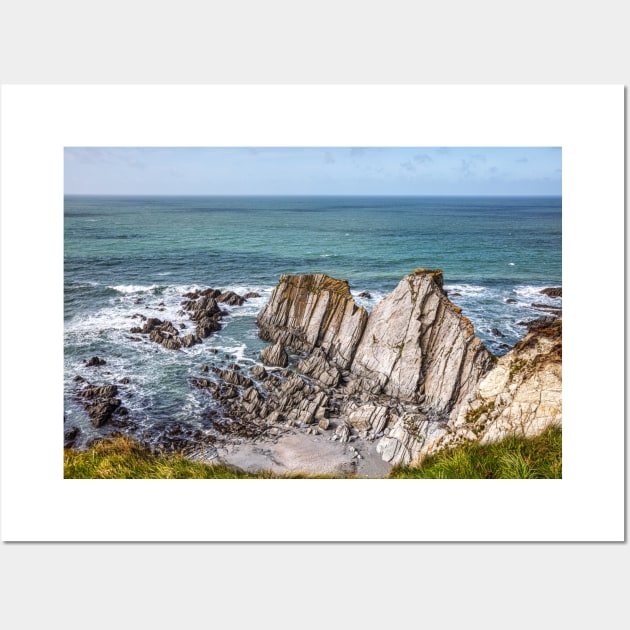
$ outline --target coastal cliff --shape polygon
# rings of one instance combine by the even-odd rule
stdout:
[[[283,276],[257,318],[260,338],[274,343],[263,351],[261,358],[268,366],[278,366],[270,372],[260,368],[255,382],[249,380],[240,392],[230,391],[229,399],[220,399],[233,419],[257,427],[296,425],[314,433],[330,433],[330,439],[345,442],[355,439],[377,441],[377,452],[390,464],[417,464],[427,455],[468,440],[495,441],[512,434],[533,437],[551,425],[561,425],[561,319],[532,331],[507,354],[497,359],[474,334],[473,325],[449,299],[443,289],[442,271],[418,269],[401,280],[397,287],[368,313],[354,302],[347,282],[323,275]]]

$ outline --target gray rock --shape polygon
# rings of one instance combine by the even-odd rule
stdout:
[[[283,346],[279,341],[272,346],[265,348],[261,351],[260,358],[262,362],[269,366],[286,367],[288,364],[288,355]]]

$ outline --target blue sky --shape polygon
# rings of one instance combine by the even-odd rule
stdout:
[[[557,147],[351,147],[154,148],[68,147],[65,151],[65,194],[182,195],[518,195],[561,195],[562,168],[561,149]]]

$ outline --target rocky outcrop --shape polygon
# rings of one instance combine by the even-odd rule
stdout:
[[[498,360],[474,334],[473,325],[445,295],[441,270],[418,269],[408,276],[368,314],[353,301],[347,282],[321,275],[283,276],[257,319],[261,338],[275,343],[262,351],[261,358],[266,365],[285,366],[285,346],[299,357],[294,366],[269,372],[260,366],[249,371],[255,381],[235,372],[215,371],[222,382],[218,383],[196,378],[195,386],[207,388],[220,402],[233,425],[259,435],[270,427],[284,425],[302,427],[309,432],[327,431],[331,439],[346,443],[355,439],[378,440],[377,449],[383,459],[394,464],[418,463],[426,455],[467,440],[495,440],[515,431],[530,436],[561,422],[561,320],[542,318],[531,326],[529,333],[516,347]]]
[[[540,291],[541,294],[544,294],[550,297],[555,298],[562,297],[562,287],[552,287],[548,288],[545,288],[541,290]]]
[[[84,388],[78,392],[78,397],[83,400],[83,405],[89,416],[94,427],[98,428],[110,421],[114,412],[126,412],[125,408],[121,406],[121,400],[117,398],[118,386],[111,384],[99,386],[86,384]]]
[[[310,353],[316,348],[321,348],[329,362],[344,370],[351,362],[367,321],[367,311],[362,307],[357,306],[353,299],[347,281],[330,278],[323,274],[298,276],[283,275],[273,292],[268,303],[262,308],[257,317],[260,338],[269,341],[278,342],[299,352]]]
[[[288,355],[284,347],[280,342],[276,342],[273,346],[269,346],[261,351],[260,356],[261,361],[266,365],[271,366],[286,367],[288,364]]]
[[[442,288],[442,271],[418,269],[401,281],[395,290],[373,308],[350,370],[357,380],[353,387],[355,391],[367,391],[372,394],[383,394],[394,399],[422,405],[441,415],[449,414],[455,406],[471,393],[480,378],[492,365],[491,355],[476,336],[469,320],[461,314],[461,309],[450,302]]]
[[[84,362],[86,367],[98,366],[105,365],[106,361],[105,360],[98,357],[99,356],[94,356]]]

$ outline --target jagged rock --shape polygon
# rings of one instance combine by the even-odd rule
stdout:
[[[120,399],[116,398],[118,391],[118,387],[113,384],[98,386],[87,384],[77,395],[84,400],[83,405],[89,416],[93,425],[97,428],[108,422],[111,418],[113,413],[120,407],[121,403]]]
[[[85,380],[82,376],[78,375],[76,375],[73,379],[73,381],[78,382],[84,382]]]
[[[118,390],[118,386],[111,384],[99,386],[92,385],[88,385],[78,392],[78,395],[83,398],[89,399],[106,398],[116,397]]]
[[[216,301],[221,303],[225,303],[232,306],[239,306],[243,304],[246,298],[240,296],[232,291],[227,291],[222,293],[216,297]]]
[[[396,421],[390,429],[387,436],[382,438],[377,445],[376,449],[381,455],[384,461],[390,462],[392,465],[405,464],[417,459],[428,434],[432,429],[439,429],[437,424],[432,427],[428,419],[424,414],[410,412],[405,414]]]
[[[130,383],[130,379],[128,377],[124,377],[118,380],[120,381],[117,381],[121,384],[128,384]]]
[[[533,320],[525,321],[520,321],[516,324],[527,327],[528,332],[532,332],[540,329],[544,329],[558,319],[551,315],[549,316],[544,316]]]
[[[477,440],[483,443],[498,441],[509,435],[534,437],[551,425],[562,426],[562,320],[556,320],[544,328],[529,333],[509,352],[498,360],[496,366],[481,379],[471,399],[459,407],[457,417],[446,422],[432,422],[410,428],[399,422],[391,427],[388,436],[379,442],[377,449],[384,457],[392,455],[392,463],[419,463],[425,456],[470,440]]]
[[[532,303],[531,306],[536,309],[546,311],[554,315],[558,316],[562,314],[562,308],[551,306],[547,304],[541,303]]]
[[[281,343],[277,342],[272,346],[263,349],[260,354],[260,360],[267,365],[272,366],[286,367],[288,364],[288,356],[286,351]]]
[[[254,378],[261,380],[265,379],[267,375],[267,372],[263,366],[258,365],[251,367],[250,372]]]
[[[238,373],[238,372],[231,370],[225,370],[215,367],[210,368],[214,373],[218,375],[221,380],[227,383],[247,388],[252,386],[253,384],[251,379]]]
[[[369,434],[376,434],[383,430],[389,418],[389,408],[385,406],[372,403],[358,407],[353,405],[346,410],[349,421],[357,431],[365,437]]]
[[[97,366],[105,365],[106,361],[105,360],[98,357],[99,356],[95,356],[85,361],[85,363],[86,367]]]
[[[81,431],[78,427],[74,426],[69,428],[64,431],[64,448],[72,448],[75,444],[77,439],[81,433]]]
[[[201,342],[201,340],[195,335],[191,334],[187,334],[180,338],[181,345],[185,347],[190,347],[196,344]]]
[[[317,348],[312,355],[305,359],[300,361],[296,366],[299,371],[306,375],[316,379],[326,386],[331,387],[336,387],[340,381],[341,373],[339,369],[334,365],[328,362],[324,352],[321,348]]]
[[[335,431],[335,436],[339,441],[346,444],[349,440],[351,432],[351,427],[349,423],[343,420],[337,427]]]
[[[212,394],[225,404],[226,412],[243,432],[248,423],[276,424],[283,418],[288,426],[309,426],[309,431],[329,428],[331,415],[337,427],[331,439],[345,443],[357,438],[378,439],[377,450],[391,464],[415,463],[431,453],[470,439],[494,440],[517,430],[520,418],[536,433],[551,422],[560,422],[561,362],[561,329],[552,317],[538,319],[529,335],[500,359],[491,354],[474,334],[472,324],[445,295],[441,271],[418,269],[400,282],[396,289],[377,305],[369,316],[353,302],[347,283],[321,275],[283,276],[268,302],[258,315],[261,338],[276,342],[261,352],[261,359],[268,364],[286,366],[284,345],[306,355],[295,367],[269,374],[260,366],[251,369],[251,374],[265,381],[257,386],[235,371],[214,369],[221,381]]]
[[[283,275],[266,305],[262,308],[257,317],[260,337],[265,340],[277,342],[301,352],[310,353],[317,347],[322,347],[329,361],[341,369],[346,369],[350,364],[367,320],[367,311],[362,307],[358,307],[353,299],[347,281],[330,278],[323,274],[297,276]]]
[[[119,398],[107,398],[109,399],[100,400],[86,406],[86,409],[94,427],[98,428],[105,424],[111,417],[114,411],[120,406],[121,402]]]
[[[216,383],[205,378],[198,378],[194,377],[190,379],[191,384],[200,389],[215,389],[219,386]]]
[[[545,288],[541,290],[540,291],[541,294],[545,294],[546,295],[553,298],[562,297],[562,287],[553,287],[549,288]]]
[[[448,413],[472,392],[478,381],[493,364],[492,357],[474,333],[471,322],[461,314],[461,309],[450,302],[442,290],[442,271],[419,269],[404,278],[394,290],[374,307],[352,362],[351,372],[358,379],[353,388],[376,394],[383,394],[399,400],[423,404],[440,413]]]

